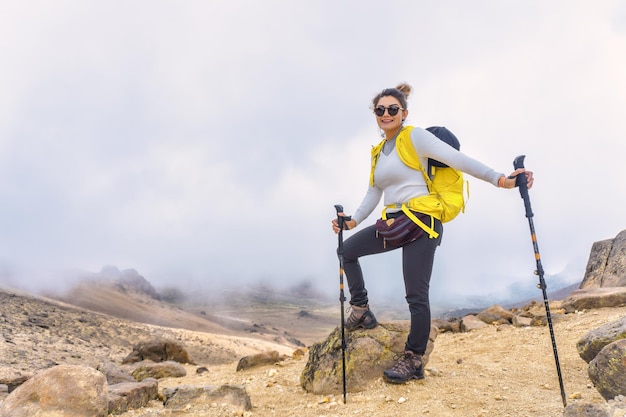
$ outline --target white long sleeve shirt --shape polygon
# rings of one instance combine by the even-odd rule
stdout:
[[[359,224],[369,216],[376,207],[384,195],[384,206],[400,203],[405,203],[416,197],[429,194],[428,187],[421,171],[413,169],[404,164],[399,157],[393,143],[394,148],[389,153],[381,151],[374,171],[375,185],[369,187],[359,207],[351,217]],[[496,186],[500,177],[505,174],[496,171],[482,163],[456,150],[425,129],[415,127],[411,132],[411,140],[423,166],[427,166],[429,158],[434,159],[479,179],[489,182]]]

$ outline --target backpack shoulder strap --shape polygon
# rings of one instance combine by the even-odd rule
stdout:
[[[374,173],[377,161],[382,150],[384,144],[386,140],[384,139],[377,145],[372,147],[371,154],[371,163],[370,182],[370,186],[374,187]]]
[[[420,161],[419,156],[413,145],[410,134],[413,129],[413,126],[408,126],[402,129],[396,140],[396,150],[401,160],[408,166],[421,172],[427,184],[429,191],[432,189],[432,181]]]
[[[396,137],[396,150],[403,163],[412,168],[421,172],[425,179],[429,190],[432,188],[432,182],[426,171],[420,161],[417,153],[412,143],[410,134],[413,129],[413,126],[404,126]],[[374,172],[379,157],[386,140],[384,139],[377,145],[372,147],[371,154],[370,186],[374,186]]]

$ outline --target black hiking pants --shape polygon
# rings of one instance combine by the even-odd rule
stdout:
[[[439,238],[430,238],[426,233],[417,239],[402,246],[402,263],[406,297],[409,306],[410,316],[410,329],[405,349],[421,355],[425,353],[429,336],[431,323],[431,317],[429,301],[429,286],[435,251],[441,240],[443,231],[441,222],[435,219],[435,229],[439,234]],[[350,304],[359,306],[368,304],[368,295],[359,261],[359,257],[400,249],[389,245],[384,246],[383,239],[376,236],[375,226],[371,225],[359,231],[344,241],[343,250],[344,269],[351,297]]]

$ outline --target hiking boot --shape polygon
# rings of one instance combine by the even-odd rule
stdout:
[[[378,323],[374,315],[369,308],[369,304],[364,306],[351,306],[352,310],[350,315],[346,321],[345,326],[348,330],[353,330],[358,328],[371,329],[377,326]]]
[[[409,351],[405,351],[404,356],[397,361],[392,368],[385,370],[383,373],[385,380],[392,383],[405,383],[412,379],[423,379],[424,375],[422,359],[422,356]]]

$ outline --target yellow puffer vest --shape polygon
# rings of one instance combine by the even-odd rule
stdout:
[[[430,238],[438,238],[438,233],[434,230],[432,221],[430,226],[423,223],[410,212],[414,211],[430,215],[433,218],[439,219],[443,224],[452,220],[460,213],[464,211],[465,205],[465,199],[464,195],[465,183],[462,172],[450,167],[440,167],[432,166],[430,174],[426,172],[412,143],[410,135],[413,126],[407,126],[402,128],[396,139],[396,149],[401,160],[409,167],[421,171],[428,186],[429,194],[413,198],[407,202],[400,202],[396,204],[386,206],[383,210],[382,217],[386,219],[386,208],[400,208],[417,224],[429,234]],[[374,174],[377,161],[385,141],[384,139],[380,144],[372,148],[372,157],[370,179],[370,185],[374,186]]]

